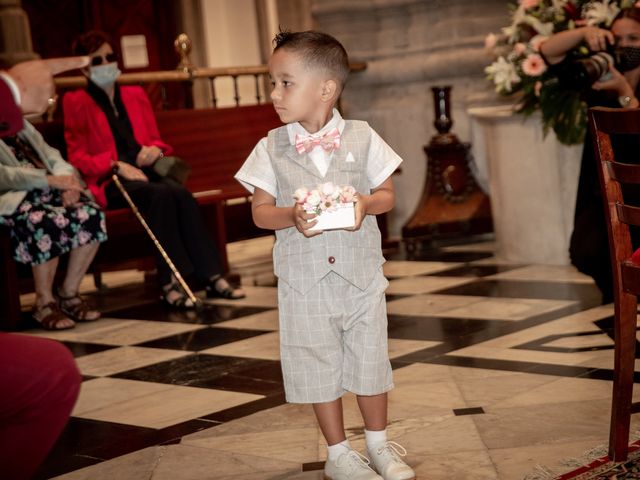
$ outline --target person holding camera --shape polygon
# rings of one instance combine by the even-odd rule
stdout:
[[[548,38],[540,47],[540,52],[552,69],[557,69],[559,80],[574,88],[581,89],[585,87],[584,97],[589,107],[600,106],[623,108],[640,108],[639,96],[640,70],[640,7],[624,9],[613,21],[610,31],[592,26],[588,26],[560,32]],[[605,214],[601,194],[596,160],[592,146],[591,134],[588,130],[584,142],[574,219],[574,227],[571,237],[569,249],[571,261],[579,271],[592,277],[602,293],[602,304],[611,303],[613,299],[613,282]],[[620,160],[629,163],[637,163],[637,153],[640,149],[640,139],[620,136],[612,139]],[[571,52],[583,43],[593,52],[587,59],[576,59]],[[637,199],[640,206],[640,191],[625,191],[625,196],[629,195],[632,202]],[[635,247],[639,244],[640,236],[637,232],[631,231]]]

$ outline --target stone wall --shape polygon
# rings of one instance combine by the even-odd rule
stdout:
[[[484,68],[490,60],[484,51],[484,37],[490,32],[497,32],[509,22],[507,2],[503,0],[367,0],[313,0],[311,12],[317,29],[332,34],[344,44],[352,59],[367,61],[368,69],[352,76],[343,97],[343,109],[347,117],[367,120],[404,159],[401,174],[394,178],[398,194],[396,207],[390,219],[390,235],[400,236],[401,227],[412,214],[422,192],[426,170],[426,159],[423,148],[435,132],[431,86],[444,84],[452,85],[452,130],[463,142],[470,139],[468,108],[495,104],[500,102],[484,75]]]

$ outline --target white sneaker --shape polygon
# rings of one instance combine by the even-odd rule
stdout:
[[[376,471],[382,476],[384,480],[415,480],[415,473],[412,468],[405,463],[401,457],[406,456],[407,452],[402,446],[395,442],[388,441],[373,451],[367,451],[368,456]]]
[[[324,476],[325,480],[384,480],[369,467],[369,460],[355,450],[351,450],[339,456],[335,462],[327,459],[324,470]]]

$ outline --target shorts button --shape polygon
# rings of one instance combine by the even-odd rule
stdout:
[[[330,264],[334,264],[335,262],[335,258],[332,256],[331,255],[328,259],[328,261]]]

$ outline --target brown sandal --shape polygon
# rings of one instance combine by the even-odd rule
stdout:
[[[70,329],[75,327],[75,322],[71,319],[62,311],[61,311],[56,302],[51,302],[40,307],[34,307],[32,313],[32,318],[42,326],[45,330],[63,330]],[[66,320],[70,320],[72,323],[66,326],[59,325]]]
[[[99,319],[101,315],[99,311],[91,309],[88,303],[78,294],[70,297],[64,297],[58,292],[57,296],[59,303],[60,310],[70,318],[78,322],[91,322]]]

